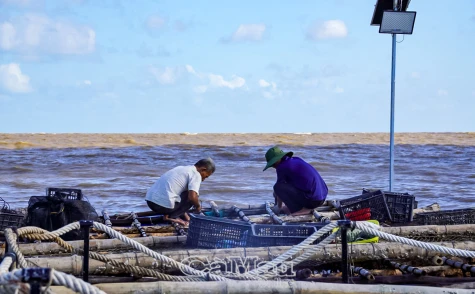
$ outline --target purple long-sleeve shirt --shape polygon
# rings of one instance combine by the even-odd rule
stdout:
[[[305,161],[298,157],[291,157],[285,156],[277,167],[276,169],[277,173],[277,182],[285,182],[290,184],[302,191],[303,191],[309,200],[320,201],[325,200],[328,193],[328,189],[326,184],[316,169]]]

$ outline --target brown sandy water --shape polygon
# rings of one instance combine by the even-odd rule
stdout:
[[[106,207],[112,212],[148,210],[144,201],[145,192],[162,173],[175,166],[193,164],[201,158],[211,156],[217,163],[217,172],[202,184],[201,199],[206,200],[259,204],[272,199],[272,186],[276,176],[273,170],[263,172],[265,150],[271,146],[277,144],[309,162],[319,170],[330,188],[329,199],[344,198],[358,195],[362,188],[376,188],[387,189],[389,173],[389,134],[382,133],[264,134],[37,134],[0,134],[0,196],[13,207],[25,207],[31,195],[44,195],[47,187],[79,187],[99,211]],[[394,191],[413,193],[421,205],[437,202],[445,209],[470,207],[475,196],[475,133],[396,133],[395,138],[395,174]]]
[[[389,144],[389,133],[304,133],[300,134],[286,133],[271,134],[251,133],[195,134],[191,133],[171,134],[84,134],[80,133],[60,134],[41,133],[23,134],[8,134],[2,133],[0,137],[0,148],[14,149],[19,148],[72,148],[105,147],[156,146],[185,144],[190,145],[241,146],[266,146],[275,144],[303,146],[310,145],[317,145],[321,146],[347,144]],[[395,144],[408,144],[423,145],[427,144],[446,145],[475,146],[475,132],[467,132],[463,133],[395,133]]]

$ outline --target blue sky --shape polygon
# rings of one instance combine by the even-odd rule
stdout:
[[[391,35],[378,33],[378,27],[370,26],[375,1],[324,0],[300,1],[224,1],[206,0],[196,1],[162,0],[158,1],[82,0],[0,0],[0,132],[170,133],[179,132],[389,132],[391,49]],[[409,9],[417,11],[414,34],[405,36],[403,42],[397,44],[396,115],[395,132],[438,132],[475,131],[475,2],[471,0],[439,1],[412,0]]]

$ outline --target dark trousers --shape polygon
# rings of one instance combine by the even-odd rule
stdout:
[[[149,208],[158,214],[164,215],[168,215],[170,219],[171,218],[176,218],[182,216],[186,212],[190,210],[190,209],[193,205],[192,203],[188,201],[188,191],[184,191],[180,196],[181,200],[180,202],[175,202],[174,208],[167,208],[150,201],[146,201]]]
[[[324,203],[325,199],[323,200],[314,200],[308,199],[306,193],[296,188],[290,184],[281,182],[279,182],[274,185],[274,191],[275,193],[289,209],[290,212],[293,213],[301,210],[304,208],[310,209],[314,209],[320,206]]]

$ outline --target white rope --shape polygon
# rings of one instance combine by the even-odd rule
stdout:
[[[312,243],[317,239],[327,233],[331,231],[339,225],[335,222],[328,224],[319,230],[297,245],[293,247],[286,252],[281,255],[270,262],[269,262],[247,273],[253,275],[258,275],[266,272],[270,269],[283,262],[294,255],[299,251],[306,247]],[[327,240],[331,235],[309,251],[310,253],[302,255],[303,256],[305,255],[305,259],[299,257],[302,261],[309,257],[319,250],[327,244],[331,242],[331,240]]]
[[[88,294],[106,294],[102,291],[88,283],[76,278],[73,276],[60,272],[51,269],[54,283],[58,285],[63,285],[77,292]],[[8,244],[16,255],[18,263],[21,268],[27,268],[27,263],[16,242],[16,235],[10,228],[6,228],[4,232]],[[0,277],[0,282],[10,280],[21,281],[23,271],[20,269],[7,273],[3,273]],[[68,225],[54,232],[60,234],[65,233],[75,228],[75,225]]]
[[[106,294],[105,292],[90,284],[86,282],[71,275],[67,274],[51,269],[52,279],[55,285],[62,285],[67,287],[76,292],[83,294]],[[5,285],[22,282],[23,274],[24,269],[18,269],[13,271],[1,274],[0,277],[0,284]]]
[[[311,258],[316,252],[322,249],[327,245],[331,243],[335,238],[337,234],[338,233],[333,233],[315,246],[310,248],[301,255],[296,258],[292,260],[283,262],[283,265],[287,266],[289,268],[293,268],[293,266],[297,265],[306,260]],[[269,272],[269,271],[264,273],[260,273],[260,277],[267,279],[276,277],[275,272]],[[305,247],[301,249],[305,250]]]
[[[28,266],[27,263],[16,242],[17,235],[13,232],[11,228],[6,228],[4,231],[5,236],[7,244],[8,244],[16,255],[18,265],[22,268],[26,268]]]
[[[170,258],[153,251],[141,244],[137,242],[98,222],[94,222],[93,225],[96,229],[100,230],[106,233],[110,236],[114,238],[118,239],[136,249],[156,259],[166,263],[176,268],[178,268],[184,273],[190,275],[194,275],[206,278],[207,279],[215,281],[224,281],[228,278],[223,277],[213,274],[206,273],[192,268],[182,263],[176,261]]]
[[[11,256],[7,256],[5,257],[4,257],[0,265],[0,274],[2,274],[8,272],[11,265],[12,265],[13,261],[12,257]]]
[[[106,294],[105,292],[90,284],[80,279],[68,274],[62,272],[56,271],[52,268],[53,274],[53,282],[57,285],[62,285],[67,287],[77,292],[85,294]]]
[[[475,252],[466,250],[456,249],[446,247],[414,240],[386,233],[375,229],[375,224],[367,222],[355,222],[357,228],[365,232],[382,238],[390,241],[397,242],[413,246],[447,254],[454,256],[465,257],[475,257]]]
[[[0,293],[5,294],[18,294],[22,292],[19,292],[19,285],[0,285]]]
[[[49,232],[45,235],[51,236],[55,236],[57,237],[67,233],[73,230],[79,230],[80,228],[80,223],[78,222],[74,222],[69,224],[54,231]],[[34,234],[38,233],[38,228],[36,227],[27,226],[27,227],[18,228],[17,231],[20,236],[27,234]]]
[[[337,222],[333,222],[328,224],[291,249],[264,265],[254,269],[246,274],[242,274],[234,278],[255,280],[263,278],[266,279],[274,275],[268,271],[278,265],[285,264],[297,264],[310,258],[319,250],[335,239],[336,235],[335,232],[315,246],[309,248],[309,245],[319,238],[328,233],[338,226]],[[225,277],[200,271],[149,249],[141,244],[98,222],[93,223],[94,228],[102,231],[114,238],[118,239],[136,249],[162,262],[179,269],[184,273],[194,278],[199,277],[209,280],[218,281],[224,281],[229,280]],[[355,222],[357,228],[365,232],[382,238],[390,241],[402,243],[409,245],[456,256],[465,257],[475,257],[475,252],[466,250],[455,249],[414,240],[382,232],[378,230],[381,227],[369,222]],[[16,234],[8,227],[5,231],[5,236],[8,244],[17,256],[18,265],[23,268],[27,268],[27,263],[16,243]],[[83,281],[78,279],[79,282],[65,278],[63,273],[55,272],[55,283],[69,283],[69,286],[86,291],[86,286],[82,285]],[[75,229],[81,228],[79,222],[75,222],[70,224],[55,231],[43,234],[49,236],[59,236]],[[17,230],[20,235],[29,234],[38,234],[38,228],[34,227],[24,227]],[[11,266],[11,262],[5,257],[5,263],[0,264],[0,273]],[[297,253],[302,250],[306,251],[292,261],[286,261]],[[97,293],[95,292],[83,292],[86,293]],[[233,274],[228,276],[232,278]]]
[[[338,233],[336,232],[335,232],[323,240],[314,247],[310,248],[310,249],[305,251],[305,253],[292,260],[293,263],[298,264],[308,259],[313,256],[316,252],[322,249],[327,245],[331,243],[334,240]]]

